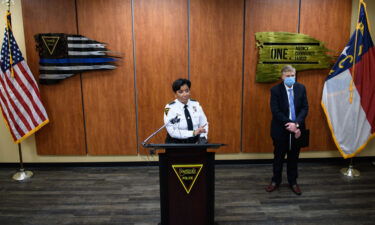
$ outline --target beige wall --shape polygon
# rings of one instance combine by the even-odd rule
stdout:
[[[154,156],[82,156],[37,156],[34,136],[32,136],[22,142],[22,149],[24,162],[112,162],[135,161],[154,161],[158,158]],[[9,133],[4,122],[0,122],[0,163],[19,162],[18,149],[17,145],[13,143]],[[26,55],[23,28],[22,13],[20,0],[15,0],[15,5],[11,6],[13,29],[15,36],[24,56]],[[242,153],[238,154],[217,154],[216,159],[222,160],[223,159],[269,159],[274,156],[270,153]],[[307,158],[317,158],[338,157],[341,155],[336,151],[323,151],[319,152],[303,152],[300,157]],[[372,33],[374,33],[375,13],[375,0],[366,0],[367,7]],[[368,145],[358,156],[375,156],[375,141],[373,140]],[[353,0],[352,29],[353,31],[358,11],[358,0]],[[1,3],[0,8],[0,15],[5,15],[7,7]],[[3,40],[3,32],[0,32],[0,40]],[[5,19],[2,24],[5,26]]]

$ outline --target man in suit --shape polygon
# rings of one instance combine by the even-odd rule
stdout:
[[[283,160],[287,154],[287,176],[289,185],[292,191],[297,195],[301,195],[302,191],[297,183],[298,171],[298,160],[300,151],[300,147],[297,141],[301,136],[301,131],[305,130],[305,121],[308,111],[308,103],[305,86],[295,81],[296,71],[292,66],[286,64],[281,71],[281,77],[283,81],[271,88],[271,94],[270,105],[272,114],[271,129],[271,135],[274,147],[273,174],[272,181],[266,188],[266,192],[272,192],[278,188],[282,180]]]

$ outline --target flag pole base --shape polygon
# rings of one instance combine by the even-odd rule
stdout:
[[[20,169],[19,172],[15,173],[12,178],[13,178],[13,180],[19,181],[23,181],[28,179],[32,177],[33,176],[33,172],[29,171],[25,171],[24,169]]]
[[[353,168],[353,165],[349,165],[349,167],[347,168],[343,168],[339,171],[345,176],[350,177],[352,177],[350,178],[360,176],[360,172],[358,170]]]

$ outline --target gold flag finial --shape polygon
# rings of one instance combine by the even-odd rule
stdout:
[[[2,0],[2,2],[1,3],[6,5],[7,7],[8,5],[8,11],[10,7],[12,5],[14,5],[14,0]]]
[[[11,14],[9,10],[8,9],[6,16],[6,31],[8,38],[8,48],[9,58],[11,77],[14,78],[14,77],[13,60],[11,48],[10,36],[11,28]]]

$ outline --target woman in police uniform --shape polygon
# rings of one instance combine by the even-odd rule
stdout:
[[[208,125],[207,119],[199,102],[190,98],[190,92],[191,82],[186,79],[179,79],[174,81],[172,85],[172,89],[175,94],[176,99],[170,103],[165,106],[164,115],[164,123],[166,124],[167,134],[166,143],[207,143]]]

